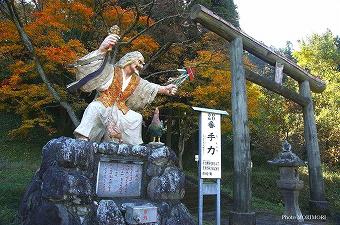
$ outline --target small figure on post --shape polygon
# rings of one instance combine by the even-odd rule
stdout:
[[[81,139],[100,142],[101,141],[113,141],[135,145],[143,143],[142,136],[142,115],[135,111],[143,109],[148,104],[152,102],[157,94],[174,95],[177,90],[176,85],[172,84],[163,86],[149,82],[139,77],[140,72],[143,68],[144,62],[144,58],[140,52],[136,51],[125,54],[114,66],[108,63],[106,53],[115,45],[119,39],[118,34],[110,34],[103,41],[98,50],[90,53],[76,62],[78,73],[77,77],[83,78],[97,70],[101,66],[100,74],[84,85],[80,89],[88,93],[96,89],[98,93],[94,101],[89,104],[84,113],[80,125],[75,129],[74,134],[77,139]],[[102,69],[103,62],[106,63]]]

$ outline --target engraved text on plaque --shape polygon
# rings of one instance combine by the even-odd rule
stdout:
[[[141,195],[142,173],[143,168],[141,163],[128,163],[108,162],[100,161],[98,165],[96,192],[98,197],[137,197]]]

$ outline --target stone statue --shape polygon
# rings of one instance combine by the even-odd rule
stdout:
[[[107,52],[116,44],[119,39],[118,34],[110,34],[104,39],[99,48],[80,59],[76,62],[77,74],[77,79],[81,78],[89,74],[98,69],[105,62],[104,68],[100,70],[100,74],[84,85],[80,89],[87,92],[97,90],[97,95],[94,100],[89,104],[84,113],[83,117],[79,126],[75,129],[74,134],[77,139],[81,139],[98,142],[105,141],[115,141],[121,143],[136,145],[143,143],[142,136],[142,115],[136,112],[152,102],[157,94],[174,95],[177,90],[177,86],[173,84],[163,86],[149,82],[139,77],[140,72],[143,68],[144,62],[144,58],[140,52],[136,51],[125,54],[114,66],[108,63],[107,56]]]

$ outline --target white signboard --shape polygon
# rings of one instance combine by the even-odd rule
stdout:
[[[201,150],[200,148],[201,154],[201,178],[221,178],[221,115],[213,113],[205,112],[201,112],[200,130]]]

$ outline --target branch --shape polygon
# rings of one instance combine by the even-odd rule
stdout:
[[[12,5],[7,1],[9,0],[5,0],[6,3],[9,9],[10,14],[12,22],[14,23],[20,36],[23,43],[26,48],[31,55],[35,63],[36,67],[36,69],[41,78],[47,87],[51,95],[52,95],[56,102],[57,102],[66,110],[72,121],[75,127],[79,125],[79,121],[75,113],[70,104],[62,100],[60,96],[57,91],[53,88],[52,84],[47,77],[44,71],[39,59],[38,59],[31,41],[21,25],[20,21],[15,12],[15,10],[14,5]]]
[[[166,71],[161,71],[153,73],[143,78],[143,79],[147,79],[153,76],[154,76],[165,73],[174,72],[179,72],[176,70],[164,70]]]
[[[11,15],[12,17],[12,15],[16,17],[20,26],[23,27],[23,25],[19,18],[20,18],[20,17],[15,7],[14,2],[13,0],[9,2],[7,1],[6,1],[8,5],[9,10]]]
[[[155,61],[166,52],[170,48],[173,43],[172,42],[168,42],[160,48],[151,58],[145,65],[144,68],[143,66],[144,71]]]
[[[136,16],[134,20],[134,21],[121,36],[121,40],[123,40],[126,35],[127,34],[135,27],[139,20],[140,16],[140,12],[138,8],[138,5],[134,2],[133,2],[136,12]],[[120,45],[116,45],[114,50],[113,53],[112,57],[110,61],[111,64],[114,64],[116,60],[116,57],[120,47]]]
[[[153,0],[151,3],[151,4],[148,15],[147,20],[147,26],[149,26],[150,19],[151,15],[151,12],[153,8],[155,1],[156,0]]]
[[[8,8],[7,9],[4,3],[2,3],[0,7],[0,9],[1,13],[5,15],[5,18],[6,16],[9,20],[10,18],[10,14]]]
[[[147,7],[152,4],[154,4],[152,3],[156,0],[153,0],[153,2],[149,2],[143,5],[139,5],[141,6],[139,7],[141,10],[142,11]]]
[[[42,10],[42,8],[36,0],[33,0],[33,2],[37,10],[40,11]]]
[[[168,19],[175,18],[175,17],[179,17],[180,15],[181,14],[176,14],[171,16],[165,17],[163,18],[155,22],[155,23],[148,27],[143,30],[130,39],[129,41],[125,42],[121,42],[120,45],[128,45],[130,44],[141,35],[156,25]]]
[[[26,26],[28,22],[28,18],[26,12],[26,8],[24,0],[19,1],[21,2],[23,12],[23,16],[25,21],[24,20]]]
[[[121,36],[121,39],[123,39],[126,35],[127,34],[135,27],[139,20],[140,16],[140,12],[138,8],[138,5],[134,2],[133,2],[136,12],[136,16],[133,23],[127,28]]]

